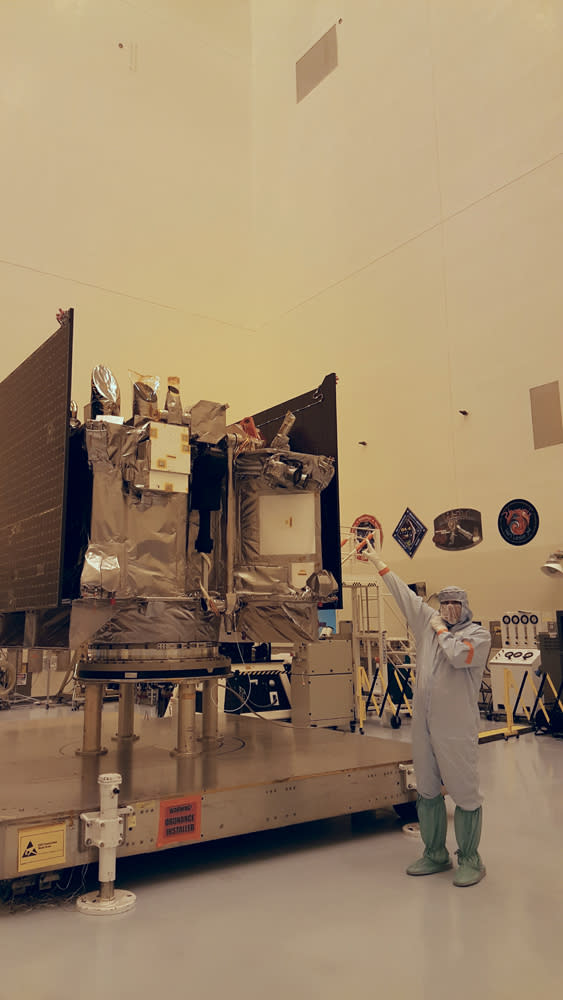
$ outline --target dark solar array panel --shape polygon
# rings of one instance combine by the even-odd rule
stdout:
[[[30,610],[56,606],[60,599],[62,567],[62,547],[66,485],[72,344],[72,309],[61,327],[0,384],[0,611]]]

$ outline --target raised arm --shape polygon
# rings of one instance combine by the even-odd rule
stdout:
[[[368,543],[364,550],[370,562],[375,566],[405,617],[416,638],[418,634],[428,625],[435,612],[422,598],[417,595],[394,573],[390,570],[386,563],[382,560],[379,548]]]

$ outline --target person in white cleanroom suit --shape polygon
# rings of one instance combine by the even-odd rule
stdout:
[[[482,824],[482,797],[480,793],[477,762],[479,722],[478,700],[481,681],[491,644],[490,632],[473,623],[466,592],[456,587],[447,587],[439,592],[440,612],[436,612],[389,569],[374,546],[370,545],[364,552],[376,568],[405,616],[416,640],[416,683],[413,708],[413,757],[418,791],[417,808],[421,836],[425,846],[424,855],[407,868],[408,875],[429,875],[452,868],[452,862],[446,846],[447,819],[445,803],[441,790],[442,783],[456,805],[454,821],[459,865],[454,878],[454,886],[469,886],[478,883],[486,873],[478,851]]]

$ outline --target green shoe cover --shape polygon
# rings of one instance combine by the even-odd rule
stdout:
[[[450,869],[452,865],[451,859],[446,848],[447,818],[445,803],[441,794],[432,799],[425,799],[420,795],[417,800],[417,810],[421,836],[425,846],[424,855],[406,869],[408,875],[430,875]]]
[[[430,875],[451,869],[453,867],[451,859],[446,849],[444,848],[445,860],[441,861],[435,860],[425,853],[422,857],[407,867],[406,872],[408,875],[417,876]]]
[[[456,872],[453,880],[453,884],[458,887],[466,887],[478,884],[486,874],[486,870],[478,854],[477,854],[470,859],[464,858],[457,852],[459,856],[459,866]]]
[[[459,865],[453,881],[454,886],[463,887],[474,885],[481,881],[486,874],[486,870],[477,849],[480,841],[482,825],[482,808],[470,811],[456,807],[454,819],[456,837],[459,847],[457,852]]]

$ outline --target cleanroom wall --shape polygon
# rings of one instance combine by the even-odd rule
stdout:
[[[217,384],[215,361],[225,351],[246,351],[250,316],[251,44],[250,0],[3,0],[0,56],[3,211],[0,229],[0,277],[2,292],[2,379],[56,328],[56,307],[76,307],[73,393],[81,407],[88,400],[90,369],[99,362],[111,366],[118,378],[127,413],[131,396],[127,369],[181,377],[184,402],[227,396],[228,378]]]
[[[128,370],[181,375],[184,403],[207,397],[229,402],[233,419],[313,387],[326,372],[337,371],[339,382],[341,511],[344,525],[366,511],[383,520],[387,560],[410,580],[426,580],[429,590],[453,581],[469,587],[478,616],[495,617],[507,607],[561,608],[563,593],[537,569],[552,546],[563,543],[561,505],[563,444],[534,450],[528,389],[563,377],[561,252],[563,239],[563,9],[557,0],[401,0],[90,0],[5,0],[0,34],[4,201],[0,246],[4,335],[0,377],[4,377],[52,331],[56,306],[76,306],[74,393],[81,405],[86,401],[90,367],[99,362],[113,366],[129,407]],[[469,552],[439,552],[431,542],[433,517],[457,505],[480,509],[485,540]],[[337,25],[338,67],[297,104],[295,63],[333,25]],[[519,549],[500,539],[495,522],[505,500],[530,499],[540,511],[537,539]],[[413,561],[403,556],[391,533],[407,505],[430,529]]]
[[[562,585],[538,572],[549,550],[563,542],[563,444],[534,450],[529,388],[563,379],[561,254],[563,250],[563,7],[558,0],[475,0],[470,4],[449,0],[256,0],[253,7],[255,163],[255,207],[260,291],[258,333],[262,341],[279,344],[277,376],[282,393],[288,388],[296,361],[306,384],[320,368],[339,374],[341,512],[344,525],[366,511],[377,515],[385,525],[385,558],[410,581],[426,580],[429,591],[452,582],[469,587],[477,616],[494,619],[506,608],[563,608]],[[434,516],[460,506],[482,511],[484,541],[467,552],[440,552],[432,543]],[[338,40],[338,67],[298,104],[295,100],[295,63],[334,24]],[[497,516],[504,503],[515,498],[529,499],[539,510],[540,526],[536,539],[519,549],[508,544],[497,533]],[[391,533],[408,505],[429,529],[413,560],[403,554]],[[368,577],[370,569],[356,563],[355,574]]]

